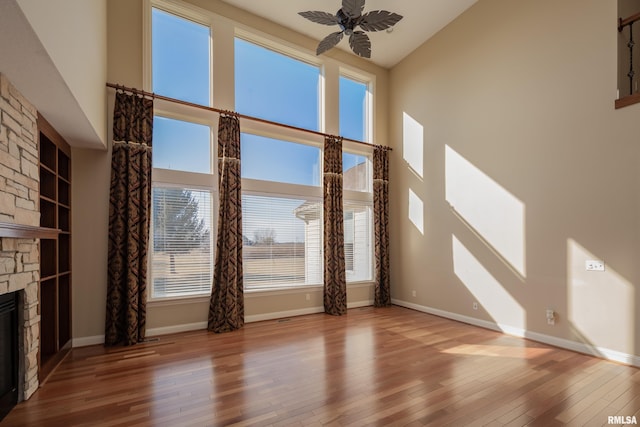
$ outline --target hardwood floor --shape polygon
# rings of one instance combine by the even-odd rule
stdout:
[[[138,426],[237,425],[310,426],[406,425],[501,426],[607,425],[609,416],[634,416],[640,420],[640,370],[398,307],[385,309],[366,308],[350,310],[346,316],[336,317],[321,314],[248,324],[240,331],[218,335],[201,331],[165,336],[156,341],[131,347],[105,349],[101,346],[74,349],[30,400],[17,405],[0,426]]]

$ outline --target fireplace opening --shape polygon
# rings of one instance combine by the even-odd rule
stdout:
[[[18,399],[18,331],[17,304],[17,293],[13,293],[0,295],[0,422],[17,403]]]

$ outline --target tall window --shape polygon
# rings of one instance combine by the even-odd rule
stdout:
[[[245,132],[241,138],[243,190],[243,253],[245,289],[253,289],[313,285],[322,284],[323,260],[322,251],[321,148],[313,143],[288,140],[280,127],[270,127],[269,131],[275,138]],[[236,37],[235,92],[237,110],[243,113],[307,129],[318,130],[320,121],[319,100],[320,71],[319,67]]]
[[[217,198],[215,183],[211,126],[185,114],[184,110],[171,110],[176,107],[169,104],[166,111],[157,111],[154,118],[153,155],[151,286],[151,298],[183,297],[210,294],[212,280],[214,223],[217,218],[214,209],[214,202]],[[152,11],[152,72],[153,90],[158,93],[196,103],[208,105],[210,98],[210,32],[209,27],[155,8]]]
[[[344,218],[346,276],[348,282],[355,282],[368,281],[372,279],[372,174],[371,156],[357,151],[346,143],[343,148]],[[341,75],[339,82],[339,108],[340,132],[343,137],[360,141],[369,141],[369,130],[368,85],[362,81]]]
[[[372,237],[373,233],[372,222],[372,170],[371,159],[370,155],[345,152],[343,156],[344,207],[344,220],[346,275],[347,282],[357,282],[368,281],[372,279]]]
[[[243,189],[243,257],[245,289],[258,289],[321,284],[323,267],[322,246],[322,205],[320,185],[320,147],[244,133],[241,136],[241,146]]]

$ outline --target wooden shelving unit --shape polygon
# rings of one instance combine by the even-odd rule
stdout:
[[[71,317],[72,313],[71,294],[71,152],[68,144],[49,124],[43,117],[38,116],[39,135],[40,179],[40,199],[41,227],[57,230],[57,234],[40,240],[40,313],[41,317],[40,346],[40,379],[42,383],[71,347]]]

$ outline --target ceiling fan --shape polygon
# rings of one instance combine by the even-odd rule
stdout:
[[[371,42],[365,31],[378,31],[390,29],[392,27],[403,18],[402,16],[385,10],[378,10],[369,12],[362,14],[366,0],[342,0],[342,6],[334,16],[328,12],[316,11],[299,12],[300,15],[313,22],[328,25],[338,25],[342,31],[332,33],[323,39],[317,47],[316,54],[319,55],[327,51],[337,45],[342,39],[345,34],[349,36],[349,44],[354,53],[361,57],[370,58],[371,54]],[[355,30],[358,27],[364,31]]]

